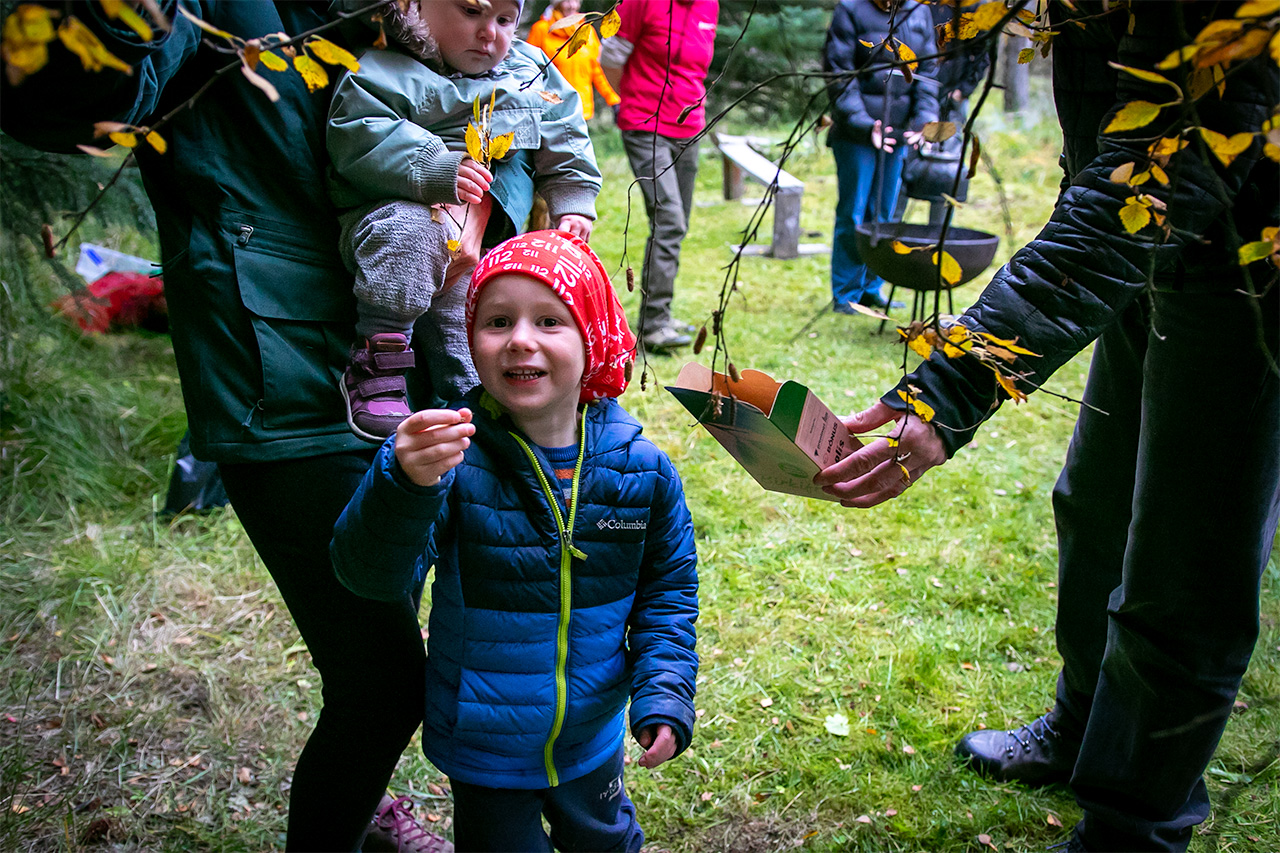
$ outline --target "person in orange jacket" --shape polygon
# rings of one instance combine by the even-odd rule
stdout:
[[[553,0],[539,20],[533,24],[526,39],[530,45],[541,48],[548,57],[554,57],[554,64],[580,95],[584,118],[589,121],[594,115],[593,84],[610,107],[616,105],[622,100],[606,79],[599,61],[601,44],[594,27],[586,23],[587,43],[572,55],[561,49],[574,34],[576,27],[568,27],[551,32],[552,25],[563,18],[579,12],[581,0]]]

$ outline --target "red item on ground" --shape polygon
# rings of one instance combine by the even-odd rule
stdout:
[[[66,295],[56,300],[53,305],[60,313],[74,320],[87,333],[104,333],[111,329],[136,328],[142,327],[154,330],[167,330],[167,306],[163,292],[163,278],[136,273],[115,272],[106,274],[83,289]]]

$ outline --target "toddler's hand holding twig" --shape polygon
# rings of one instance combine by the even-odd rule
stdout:
[[[666,724],[659,724],[644,727],[637,735],[637,741],[646,751],[639,759],[639,766],[647,768],[655,768],[669,759],[675,754],[677,746],[676,738],[670,726]]]
[[[397,461],[405,475],[418,486],[427,487],[436,485],[444,474],[462,462],[464,453],[475,430],[469,410],[428,409],[416,412],[400,423],[396,433],[395,452]]]
[[[592,220],[578,214],[567,214],[562,216],[557,224],[558,230],[567,232],[585,241],[589,241],[593,226]]]
[[[461,203],[472,204],[479,203],[482,199],[484,193],[490,189],[494,175],[487,168],[468,157],[464,157],[459,165],[456,186],[457,197]]]

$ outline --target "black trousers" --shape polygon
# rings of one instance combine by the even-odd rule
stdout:
[[[296,766],[290,796],[287,849],[291,851],[351,851],[356,849],[399,758],[423,718],[425,709],[425,654],[414,601],[389,604],[360,598],[343,587],[334,576],[328,549],[334,524],[372,461],[373,450],[267,463],[220,465],[225,487],[239,518],[281,594],[321,676],[323,708]]]
[[[1058,646],[1064,662],[1057,693],[1057,708],[1068,735],[1083,738],[1071,785],[1085,814],[1079,830],[1089,850],[1183,850],[1210,809],[1203,774],[1219,741],[1258,636],[1260,579],[1274,543],[1280,504],[1280,381],[1274,369],[1280,301],[1274,288],[1264,301],[1235,293],[1157,293],[1148,307],[1136,305],[1097,342],[1084,400],[1107,414],[1083,408],[1053,497],[1059,546]]]

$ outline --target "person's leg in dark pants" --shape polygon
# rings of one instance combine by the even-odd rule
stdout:
[[[594,771],[557,787],[531,790],[494,789],[451,780],[454,799],[455,845],[458,853],[538,853],[556,850],[572,853],[602,853],[606,851],[639,853],[645,837],[636,819],[634,806],[627,795],[623,783],[623,749]],[[542,817],[544,813],[551,828],[551,838],[543,830]]]
[[[622,140],[643,197],[650,226],[641,280],[645,296],[636,334],[641,337],[671,325],[671,306],[678,269],[681,245],[687,231],[689,220],[688,210],[692,203],[693,181],[697,168],[696,145],[682,155],[685,141],[639,131],[622,131]]]
[[[1241,294],[1155,293],[1144,371],[1134,501],[1120,585],[1110,596],[1106,644],[1088,721],[1071,784],[1085,814],[1078,830],[1090,850],[1185,850],[1194,826],[1208,817],[1209,801],[1202,775],[1219,741],[1258,635],[1260,577],[1274,542],[1280,506],[1280,380],[1274,370],[1280,294],[1274,291],[1258,302]],[[1227,347],[1205,330],[1233,330],[1235,345]],[[1221,436],[1206,437],[1203,428],[1210,419],[1221,422]],[[1265,348],[1254,333],[1262,328],[1267,338]]]
[[[518,790],[490,788],[466,783],[450,778],[454,807],[454,842],[456,853],[487,853],[494,850],[503,853],[551,853],[553,848],[542,824],[542,815],[547,789]]]
[[[552,839],[557,850],[585,853],[592,851],[618,851],[622,853],[638,853],[644,842],[644,835],[636,819],[635,808],[624,789],[623,764],[624,751],[620,748],[613,757],[591,773],[549,791],[544,811],[551,827]]]
[[[425,656],[414,602],[382,603],[357,597],[338,582],[331,566],[328,549],[334,524],[370,464],[373,450],[267,463],[225,464],[220,466],[228,495],[240,521],[275,582],[321,676],[324,705],[295,769],[290,797],[287,849],[301,851],[351,851],[357,847],[399,758],[424,716]]]
[[[1058,651],[1064,660],[1056,695],[1057,724],[1069,744],[1079,744],[1091,707],[1107,636],[1107,603],[1113,590],[1119,587],[1131,513],[1141,413],[1142,372],[1149,328],[1146,312],[1136,302],[1097,341],[1081,408],[1064,467],[1052,494],[1058,544],[1059,564],[1056,633]]]

